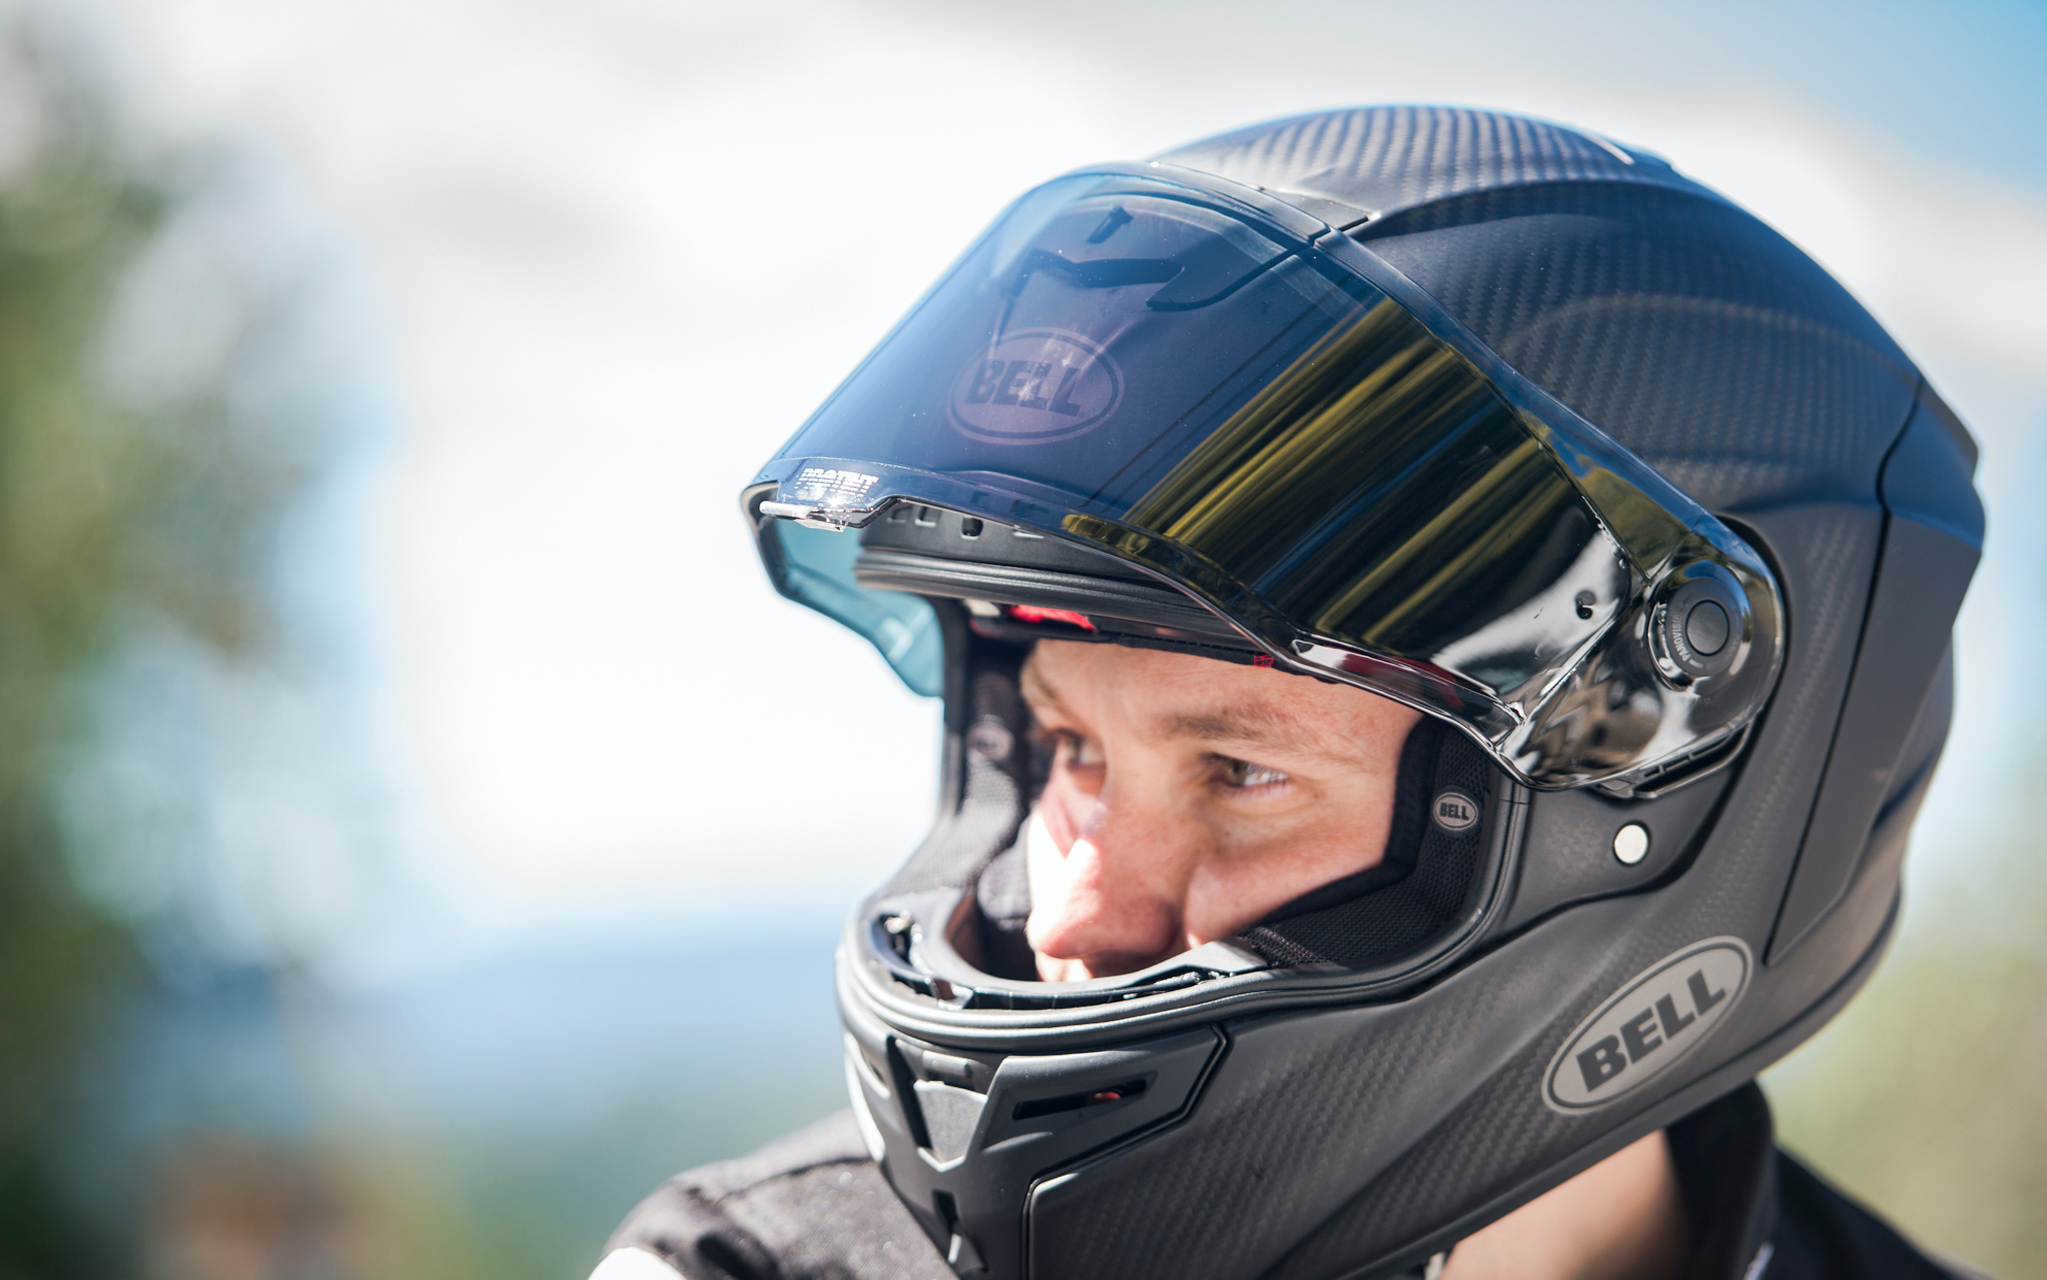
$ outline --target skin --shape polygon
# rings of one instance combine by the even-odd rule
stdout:
[[[1028,860],[1033,906],[1025,931],[1044,981],[1068,981],[1135,971],[1205,942],[1232,936],[1302,894],[1381,861],[1390,829],[1400,749],[1420,713],[1364,691],[1276,671],[1186,655],[1100,644],[1040,641],[1023,669],[1022,688],[1041,734],[1056,746],[1051,774],[1035,808]],[[1667,1142],[1658,1131],[1459,1243],[1445,1268],[1445,1280],[1652,1280],[1677,1274],[1687,1230]]]
[[[1452,1252],[1442,1280],[1666,1280],[1681,1273],[1688,1230],[1666,1134],[1658,1130],[1460,1242]]]
[[[1040,642],[1023,670],[1022,689],[1041,733],[1057,743],[1053,770],[1035,810],[1051,840],[1033,840],[1029,860],[1033,907],[1026,931],[1045,981],[1073,980],[1132,971],[1208,941],[1233,935],[1304,892],[1380,862],[1390,827],[1398,755],[1419,713],[1359,689],[1188,655],[1077,642]]]

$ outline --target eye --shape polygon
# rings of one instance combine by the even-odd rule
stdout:
[[[1275,769],[1250,762],[1231,758],[1223,758],[1219,761],[1221,782],[1229,788],[1243,790],[1289,781],[1289,775]]]
[[[1056,751],[1058,763],[1075,768],[1086,768],[1102,765],[1103,757],[1100,746],[1091,739],[1074,731],[1063,729],[1040,729],[1033,732],[1037,737],[1050,739]]]

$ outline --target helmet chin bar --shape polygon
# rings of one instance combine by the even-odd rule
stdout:
[[[1312,927],[1291,940],[1274,931],[1341,913],[1347,904],[1302,900],[1236,939],[1213,941],[1132,973],[1070,983],[1033,982],[988,974],[979,962],[977,879],[996,855],[1011,851],[1030,801],[1029,768],[1000,749],[1025,742],[1024,712],[1013,685],[1023,649],[973,632],[963,606],[940,599],[952,653],[947,722],[954,781],[939,828],[892,885],[865,902],[847,925],[838,959],[840,1002],[845,1021],[848,1083],[863,1133],[913,1215],[962,1276],[1020,1277],[1027,1274],[1030,1204],[1060,1184],[1063,1171],[1169,1129],[1186,1116],[1230,1043],[1230,1021],[1312,1001],[1370,999],[1413,988],[1450,969],[1501,923],[1515,850],[1524,830],[1527,792],[1488,764],[1466,740],[1427,721],[1402,763],[1425,769],[1405,791],[1434,800],[1440,758],[1465,771],[1456,780],[1483,806],[1466,840],[1473,852],[1460,902],[1431,937],[1377,965],[1357,966],[1269,954],[1314,940]],[[1468,781],[1474,767],[1491,777],[1484,787]],[[1414,842],[1447,838],[1429,826]]]
[[[1221,1028],[1208,1026],[1089,1053],[1008,1055],[939,1046],[897,1033],[846,1005],[846,1050],[853,1107],[884,1171],[912,1214],[961,1276],[1021,1277],[1025,1272],[1023,1206],[1048,1171],[1103,1151],[1125,1139],[1169,1125],[1185,1114],[1226,1044]]]

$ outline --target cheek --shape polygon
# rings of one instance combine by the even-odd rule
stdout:
[[[1213,859],[1200,866],[1188,884],[1184,913],[1189,943],[1193,944],[1229,937],[1258,922],[1272,910],[1333,877],[1316,878],[1305,850],[1290,840],[1236,848],[1232,856]]]
[[[1391,802],[1385,805],[1321,805],[1284,823],[1269,824],[1251,837],[1252,824],[1242,824],[1226,855],[1204,862],[1189,885],[1186,906],[1186,926],[1190,941],[1197,943],[1235,935],[1291,900],[1341,878],[1377,865],[1384,857]]]

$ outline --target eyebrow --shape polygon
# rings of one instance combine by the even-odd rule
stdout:
[[[1162,716],[1153,722],[1153,733],[1160,738],[1187,737],[1211,743],[1248,744],[1326,758],[1334,756],[1325,745],[1267,707],[1254,705],[1243,707],[1228,707],[1202,712],[1182,712]],[[1020,693],[1034,711],[1041,706],[1062,716],[1071,716],[1058,694],[1032,661],[1025,661],[1020,672]]]
[[[1314,755],[1328,755],[1326,751],[1295,725],[1263,706],[1229,707],[1199,713],[1179,713],[1160,718],[1155,724],[1161,736],[1189,737],[1210,742],[1244,743]]]

